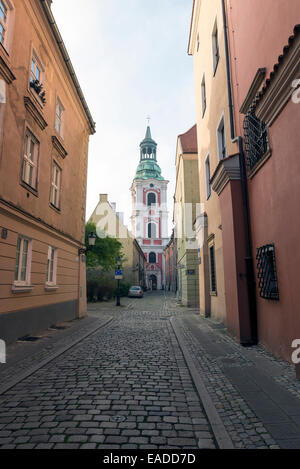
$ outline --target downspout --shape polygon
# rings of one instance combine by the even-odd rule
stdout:
[[[225,48],[226,70],[227,86],[229,106],[230,128],[231,139],[239,144],[239,159],[241,178],[242,191],[243,213],[244,223],[245,227],[246,255],[245,259],[248,296],[251,334],[251,342],[243,345],[254,345],[258,343],[257,320],[257,307],[256,300],[255,277],[253,265],[251,231],[247,177],[244,151],[243,144],[243,138],[240,136],[235,136],[234,116],[232,95],[231,76],[229,53],[228,32],[226,13],[225,0],[221,0],[222,2],[223,23]]]

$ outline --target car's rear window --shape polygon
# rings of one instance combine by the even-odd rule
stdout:
[[[130,290],[140,290],[140,287],[131,287]]]

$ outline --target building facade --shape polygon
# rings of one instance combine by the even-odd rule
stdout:
[[[168,243],[164,249],[165,260],[166,282],[165,286],[166,290],[175,293],[177,292],[178,285],[177,280],[177,241],[174,234],[174,229],[172,235]]]
[[[198,162],[197,131],[197,125],[195,125],[185,133],[178,136],[177,142],[176,161],[176,181],[174,201],[174,215],[175,235],[177,242],[177,262],[178,284],[177,296],[180,302],[184,305],[190,307],[199,307],[199,270],[198,247],[194,229],[194,224],[200,204]]]
[[[52,2],[41,0],[0,0],[0,7],[0,182],[0,324],[1,338],[9,342],[43,329],[62,320],[67,320],[86,315],[86,282],[84,257],[78,251],[84,247],[86,185],[89,136],[95,132],[95,125],[86,103],[50,8]]]
[[[165,265],[164,248],[168,242],[168,221],[167,198],[167,190],[168,182],[162,177],[160,168],[157,162],[157,144],[152,138],[150,128],[148,125],[145,138],[140,145],[140,160],[133,183],[131,187],[132,201],[132,229],[134,236],[139,243],[146,259],[146,285],[148,289],[154,290],[164,288],[165,284]]]
[[[249,201],[249,211],[251,239],[251,249],[254,267],[255,291],[258,340],[276,355],[290,361],[293,350],[292,341],[300,337],[300,329],[298,287],[298,268],[300,261],[300,252],[298,248],[299,232],[299,224],[298,209],[300,198],[299,124],[300,118],[300,2],[296,0],[274,2],[270,0],[246,0],[242,2],[235,0],[226,0],[226,9],[228,20],[229,44],[235,132],[242,137],[243,143]],[[251,48],[248,40],[251,35]]]
[[[220,221],[224,275],[225,318],[228,332],[243,344],[248,345],[260,342],[276,355],[291,361],[292,343],[300,335],[300,322],[297,316],[298,306],[297,293],[299,252],[296,248],[299,230],[298,220],[295,216],[300,198],[299,187],[299,137],[297,131],[300,114],[300,36],[299,31],[300,5],[297,0],[284,1],[234,0],[194,0],[188,52],[194,56],[198,122],[199,155],[202,151],[209,153],[209,165],[199,156],[200,192],[200,201],[204,201],[203,189],[207,190],[206,199],[217,203],[218,211],[213,213],[215,228]],[[209,204],[204,202],[203,217],[198,217],[199,231],[203,233],[201,240],[205,244],[205,235],[210,242]],[[221,125],[215,123],[222,110]],[[203,285],[200,269],[200,293]],[[207,264],[211,270],[211,258]],[[220,157],[212,159],[210,154]]]
[[[221,216],[221,209],[219,197],[212,189],[210,180],[220,161],[237,152],[237,145],[231,141],[229,122],[230,122],[228,93],[224,92],[226,88],[226,62],[222,0],[195,0],[193,8],[188,53],[193,56],[197,121],[199,187],[200,191],[200,211],[197,215],[196,226],[199,251],[199,275],[200,309],[201,315],[226,323],[227,319],[226,310],[232,307],[227,304],[225,293],[225,282],[227,278],[224,274],[224,250],[223,245],[224,223]]]
[[[122,264],[123,276],[124,283],[125,282],[131,283],[131,285],[140,285],[143,289],[145,286],[145,270],[146,262],[144,254],[138,242],[124,224],[124,213],[116,211],[116,204],[108,201],[108,194],[100,194],[99,201],[94,211],[89,220],[96,225],[97,233],[101,237],[103,232],[119,241],[122,246],[121,250],[124,257]]]

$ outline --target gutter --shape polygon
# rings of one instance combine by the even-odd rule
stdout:
[[[95,134],[96,130],[95,126],[96,126],[95,122],[92,117],[92,116],[85,99],[74,69],[62,38],[50,7],[49,0],[41,0],[41,3],[57,43],[66,65],[74,85],[84,110],[89,122],[90,129],[91,135]]]
[[[238,143],[239,149],[239,159],[241,179],[244,222],[245,229],[246,255],[245,259],[248,297],[250,326],[251,330],[251,342],[243,344],[241,345],[256,345],[258,342],[257,319],[257,310],[256,293],[254,267],[254,263],[252,253],[252,244],[250,219],[249,200],[247,178],[245,159],[243,144],[243,138],[240,136],[235,136],[234,115],[233,111],[232,86],[229,55],[228,30],[226,14],[225,0],[222,0],[223,25],[224,31],[226,70],[227,86],[229,105],[230,127],[231,140]]]

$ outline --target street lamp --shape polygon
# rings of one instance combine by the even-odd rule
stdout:
[[[79,248],[78,253],[79,251],[79,255],[84,254],[89,251],[91,251],[95,245],[96,239],[97,239],[97,235],[93,232],[90,232],[88,236],[88,240],[89,246],[84,248]]]

